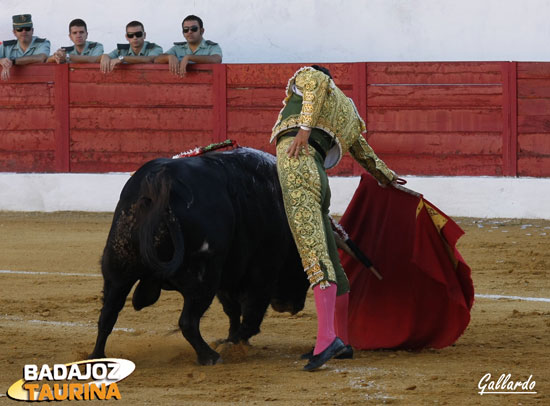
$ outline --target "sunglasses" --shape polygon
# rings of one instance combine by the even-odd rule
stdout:
[[[193,26],[189,27],[183,27],[183,31],[184,33],[188,33],[189,31],[196,32],[200,29],[199,28],[198,26]]]
[[[132,39],[135,35],[136,38],[140,38],[142,37],[144,33],[141,31],[137,31],[139,32],[132,33],[128,33],[126,34],[128,38]]]
[[[27,32],[31,31],[32,27],[24,27],[20,28],[17,28],[16,31],[19,32],[25,31]]]

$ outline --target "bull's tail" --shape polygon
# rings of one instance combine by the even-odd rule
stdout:
[[[184,244],[182,232],[177,219],[174,215],[170,206],[170,196],[172,181],[167,169],[163,166],[160,170],[149,172],[141,181],[139,198],[137,202],[138,235],[141,258],[146,266],[159,273],[162,278],[172,275],[181,265],[184,257]]]

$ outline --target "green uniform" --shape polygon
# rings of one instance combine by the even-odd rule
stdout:
[[[26,51],[22,50],[17,40],[13,40],[5,41],[0,45],[0,58],[7,58],[12,59],[19,58],[24,56],[28,56],[41,54],[50,55],[50,41],[46,39],[33,36],[30,44]]]
[[[77,52],[75,45],[62,48],[66,50],[67,55],[91,56],[99,56],[104,53],[104,49],[102,43],[86,41],[84,48],[81,54]]]
[[[156,44],[144,41],[143,47],[137,55],[134,52],[130,45],[131,44],[117,44],[117,48],[107,55],[112,59],[118,58],[120,56],[157,56],[163,53],[163,48]]]
[[[223,57],[221,47],[217,43],[207,40],[203,39],[194,53],[190,48],[188,42],[175,42],[173,47],[168,50],[166,54],[170,55],[174,55],[180,60],[186,55],[197,55],[202,56],[219,55]]]

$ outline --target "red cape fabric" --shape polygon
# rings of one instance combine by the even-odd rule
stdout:
[[[467,327],[474,298],[474,291],[470,269],[454,246],[464,232],[455,222],[422,197],[418,197],[392,187],[381,188],[371,176],[363,175],[357,190],[340,222],[351,239],[360,247],[384,278],[379,280],[361,264],[341,251],[342,264],[350,281],[349,328],[350,345],[358,349],[403,348],[407,349],[442,348],[453,344]]]

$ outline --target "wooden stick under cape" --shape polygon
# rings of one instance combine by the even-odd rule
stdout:
[[[341,225],[337,222],[330,216],[329,217],[331,223],[337,246],[353,258],[364,265],[367,268],[380,280],[383,279],[380,273],[375,268],[370,260],[350,238]]]

